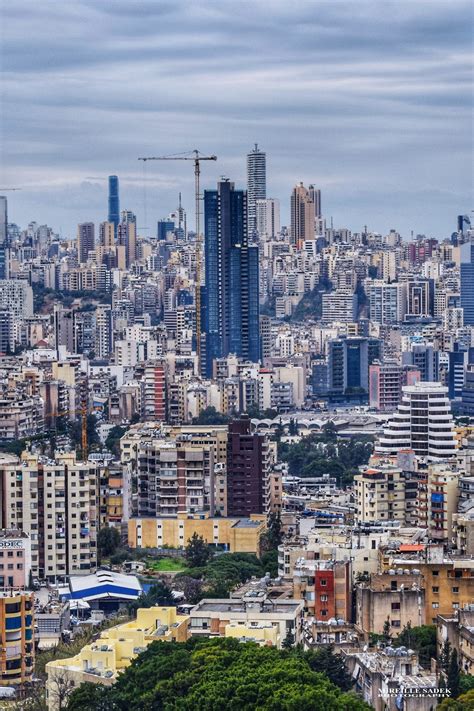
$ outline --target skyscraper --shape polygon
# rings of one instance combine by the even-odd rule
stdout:
[[[8,278],[7,267],[7,249],[8,227],[7,204],[7,198],[4,196],[0,196],[0,279]]]
[[[217,190],[204,191],[205,255],[205,286],[203,290],[202,315],[206,337],[206,375],[211,376],[213,360],[233,353],[256,362],[259,358],[259,299],[258,290],[259,278],[258,247],[248,245],[247,218],[247,192],[242,190],[236,190],[230,180],[224,179],[217,184]]]
[[[248,231],[250,236],[256,229],[256,202],[266,198],[266,153],[259,150],[256,143],[254,148],[251,152],[247,154],[247,181],[248,203]]]
[[[264,236],[269,239],[273,239],[280,231],[280,204],[278,199],[268,198],[266,199],[258,199],[256,202],[256,229],[260,236]]]
[[[460,282],[461,300],[461,305],[464,311],[464,325],[469,326],[474,324],[474,243],[467,242],[461,246]]]
[[[309,190],[305,188],[302,182],[294,188],[291,197],[291,243],[301,250],[304,241],[314,239],[315,235],[315,207]]]
[[[314,204],[314,209],[315,217],[319,219],[322,215],[321,206],[321,190],[316,188],[311,184],[308,189],[310,197]]]
[[[95,228],[94,223],[90,222],[85,223],[78,224],[77,244],[78,262],[81,264],[86,263],[88,259],[88,253],[95,249]]]
[[[114,229],[115,237],[117,234],[117,228],[120,221],[119,196],[119,181],[118,176],[113,175],[108,178],[109,191],[108,200],[108,221],[114,224]]]
[[[412,449],[417,456],[432,458],[452,457],[456,452],[457,445],[455,435],[454,426],[448,394],[448,388],[436,382],[419,382],[412,386],[406,386],[402,388],[402,400],[397,411],[389,421],[376,447],[376,451],[394,454],[403,449]]]
[[[132,211],[123,210],[121,214],[121,221],[118,226],[117,233],[117,243],[126,248],[126,266],[128,267],[136,261],[136,216]]]

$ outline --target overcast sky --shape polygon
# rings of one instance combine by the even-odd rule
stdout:
[[[256,141],[267,154],[268,195],[281,199],[282,221],[287,223],[291,188],[299,180],[321,187],[324,216],[356,231],[364,225],[381,232],[397,227],[408,238],[411,230],[443,238],[455,229],[456,215],[472,211],[473,2],[461,0],[349,0],[233,1],[101,0],[1,0],[2,87],[1,188],[19,186],[23,191],[9,193],[9,220],[24,226],[32,219],[52,226],[66,236],[74,235],[77,222],[105,220],[107,213],[107,174],[120,175],[121,207],[136,211],[140,227],[156,231],[156,221],[176,206],[180,189],[193,224],[192,165],[180,162],[147,163],[145,201],[143,167],[137,156],[170,154],[195,148],[218,155],[218,162],[203,164],[203,187],[213,187],[221,174],[244,186],[246,153]]]

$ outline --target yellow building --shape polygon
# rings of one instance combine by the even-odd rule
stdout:
[[[390,557],[390,566],[397,569],[418,570],[424,580],[425,600],[425,612],[426,624],[436,624],[437,615],[448,616],[470,604],[474,599],[474,559],[466,557],[445,556],[442,545],[428,546],[420,555],[395,555]]]
[[[155,548],[165,546],[170,546],[176,548],[183,548],[187,545],[187,541],[196,533],[201,536],[210,544],[225,546],[231,553],[238,552],[258,553],[260,537],[266,527],[266,517],[262,515],[253,515],[249,518],[233,518],[196,516],[183,514],[179,514],[175,518],[133,518],[128,521],[128,545],[132,548]]]
[[[144,651],[155,640],[185,642],[189,637],[189,616],[177,614],[175,607],[153,607],[137,610],[137,619],[109,629],[103,632],[98,640],[83,647],[81,651],[74,657],[49,662],[46,667],[47,675],[46,694],[49,711],[59,711],[59,698],[66,688],[70,691],[84,682],[112,685],[121,671],[125,669],[137,655]]]
[[[252,641],[262,646],[270,646],[281,647],[280,632],[279,627],[269,622],[232,622],[224,626],[224,638],[234,638],[240,641]]]
[[[1,592],[0,597],[0,686],[16,686],[32,680],[34,668],[34,630],[33,607],[33,594],[22,592]]]

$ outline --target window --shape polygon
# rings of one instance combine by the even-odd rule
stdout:
[[[452,587],[452,592],[455,593],[459,593],[459,587]]]
[[[437,570],[433,570],[432,573],[432,575],[436,577],[437,576],[439,576],[439,571]]]
[[[437,602],[433,602],[432,604],[432,608],[435,609],[439,608],[439,603]]]
[[[393,591],[397,590],[397,581],[391,581],[391,590]]]
[[[325,579],[321,579],[320,583],[322,587],[323,586],[326,586],[327,584],[327,580]]]
[[[435,593],[439,593],[439,587],[435,586],[432,587],[432,592]]]
[[[401,621],[399,620],[392,620],[391,625],[393,626],[391,627],[400,628],[401,626]]]
[[[321,602],[327,602],[328,600],[328,596],[326,595],[321,595],[320,598]]]
[[[400,603],[398,602],[393,602],[391,605],[391,607],[392,611],[396,610],[400,610]]]

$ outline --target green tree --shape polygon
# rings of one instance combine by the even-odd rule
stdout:
[[[114,711],[152,711],[160,709],[180,709],[232,711],[238,709],[244,711],[284,711],[320,711],[325,708],[334,711],[369,711],[370,707],[358,697],[341,689],[323,673],[312,669],[304,652],[296,648],[280,650],[274,647],[261,647],[253,643],[242,644],[235,639],[200,639],[194,638],[185,643],[154,642],[119,676],[116,683],[104,691],[110,709]],[[91,691],[91,701],[82,696],[81,711],[97,711],[96,699]],[[71,703],[75,700],[76,692],[72,692]],[[76,705],[72,711],[79,709]]]
[[[269,551],[264,552],[261,557],[261,565],[266,574],[268,572],[272,578],[276,578],[278,575],[278,549],[274,549]]]
[[[451,656],[451,643],[447,639],[443,645],[439,656],[438,663],[440,670],[446,674],[448,673],[449,664]]]
[[[426,669],[431,668],[431,659],[436,658],[437,650],[436,625],[424,625],[416,627],[412,627],[409,621],[398,637],[394,640],[393,644],[395,647],[404,646],[418,651],[420,664]]]
[[[276,550],[281,543],[283,538],[282,529],[281,516],[279,512],[275,513],[271,513],[268,517],[266,531],[261,535],[260,542],[260,546],[262,551]]]
[[[389,643],[391,639],[391,630],[390,619],[388,616],[384,623],[383,628],[383,637],[385,642]]]
[[[147,592],[142,594],[139,598],[128,605],[128,611],[131,616],[135,614],[138,609],[143,608],[147,608],[155,606],[175,606],[176,603],[171,590],[166,584],[161,581],[154,582]]]
[[[188,540],[185,550],[185,558],[191,567],[198,567],[205,566],[211,557],[212,555],[210,547],[201,535],[199,535],[195,532]]]
[[[199,425],[214,425],[229,424],[230,418],[222,413],[218,412],[214,406],[210,406],[201,411],[198,417],[193,418],[192,423]]]
[[[109,557],[115,553],[121,542],[120,534],[117,528],[111,527],[105,527],[100,529],[97,538],[97,544],[99,556],[100,559]]]
[[[471,690],[460,696],[455,700],[451,698],[446,698],[436,707],[436,711],[474,711],[474,690]]]
[[[283,649],[290,649],[294,647],[295,643],[295,636],[292,632],[288,631],[286,636],[282,644]]]
[[[460,693],[460,672],[458,658],[458,654],[456,649],[452,650],[447,674],[447,687],[451,693],[451,698],[457,698]]]
[[[306,653],[306,658],[312,670],[319,672],[323,672],[330,680],[333,683],[345,691],[349,691],[352,687],[352,680],[348,672],[342,654],[335,653],[333,644],[319,647]]]
[[[87,709],[94,709],[94,711],[112,711],[111,701],[107,692],[107,688],[101,684],[96,684],[89,682],[85,682],[71,692],[68,700],[67,711],[84,711]]]
[[[474,675],[466,674],[461,672],[459,684],[460,688],[460,693],[463,694],[467,693],[469,691],[474,690]]]
[[[116,458],[120,458],[120,441],[121,437],[126,433],[127,428],[123,426],[114,426],[109,432],[106,439],[105,444],[107,448],[114,454]]]

